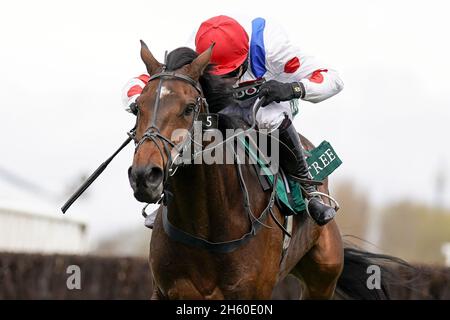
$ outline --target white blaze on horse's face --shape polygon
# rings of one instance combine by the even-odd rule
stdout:
[[[169,95],[173,92],[165,86],[162,86],[161,89],[160,95],[160,99],[161,99]]]

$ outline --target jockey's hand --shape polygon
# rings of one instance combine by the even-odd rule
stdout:
[[[270,80],[262,84],[258,95],[260,98],[264,96],[267,98],[261,107],[264,107],[273,102],[288,101],[294,99],[300,98],[304,96],[304,88],[302,84],[298,82],[288,83],[284,83],[274,80]]]
[[[134,101],[128,106],[129,107],[125,110],[135,115],[137,115],[138,111],[138,107],[136,101]]]

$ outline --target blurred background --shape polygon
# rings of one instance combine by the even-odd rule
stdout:
[[[135,257],[140,264],[147,257],[151,233],[144,225],[140,212],[142,205],[135,200],[128,182],[127,169],[132,162],[133,146],[129,145],[70,210],[63,216],[59,208],[90,173],[118,147],[134,124],[134,117],[124,111],[121,102],[121,90],[127,80],[146,71],[139,57],[139,39],[145,40],[156,57],[163,61],[164,51],[183,46],[201,21],[218,14],[274,19],[283,25],[294,43],[340,72],[346,88],[339,95],[316,105],[303,102],[294,123],[299,131],[317,145],[324,140],[330,141],[344,163],[330,178],[331,192],[343,204],[337,219],[343,235],[350,235],[372,251],[390,254],[414,263],[450,267],[450,150],[445,141],[450,135],[449,61],[450,45],[444,40],[450,25],[448,14],[450,5],[443,1],[330,1],[245,1],[193,2],[181,1],[159,2],[138,0],[122,1],[43,1],[19,0],[0,4],[0,129],[0,251],[39,254],[68,254],[110,257]],[[0,264],[3,275],[11,266],[11,255]]]

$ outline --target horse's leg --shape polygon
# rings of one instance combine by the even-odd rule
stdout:
[[[153,274],[152,277],[152,295],[150,299],[153,300],[166,300],[166,299],[162,294],[158,287],[157,286],[153,277]]]
[[[304,286],[302,289],[302,299],[332,299],[337,281],[342,271],[343,265],[343,246],[341,236],[335,221],[333,220],[323,227],[321,234],[315,245],[297,264],[291,272],[303,282]]]
[[[153,291],[151,298],[151,300],[163,300],[165,299],[157,288],[154,288]]]

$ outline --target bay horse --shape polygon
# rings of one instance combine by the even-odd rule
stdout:
[[[153,275],[154,288],[153,299],[270,299],[276,283],[290,273],[299,278],[303,284],[302,299],[332,299],[337,285],[352,298],[375,298],[387,295],[385,286],[378,292],[373,292],[365,288],[366,266],[370,265],[370,254],[353,249],[345,249],[335,220],[320,228],[307,214],[299,214],[294,217],[291,243],[281,264],[283,232],[273,219],[266,218],[256,233],[244,207],[245,196],[241,188],[236,166],[232,164],[196,164],[179,167],[173,176],[168,172],[178,150],[171,138],[175,130],[182,128],[189,132],[196,117],[200,112],[217,111],[235,102],[224,81],[209,72],[212,47],[199,55],[189,48],[179,48],[169,53],[164,66],[155,59],[146,45],[141,40],[141,57],[151,78],[137,101],[138,111],[134,138],[136,147],[132,165],[128,171],[131,186],[138,201],[152,203],[159,201],[164,193],[164,205],[160,207],[152,232],[149,261]],[[271,198],[271,191],[263,192],[254,169],[249,165],[243,165],[241,176],[248,183],[249,205],[262,221],[262,214]],[[214,244],[225,245],[243,238],[247,238],[232,250],[222,252],[213,249]],[[166,228],[168,223],[179,236],[196,240],[192,246],[169,235]],[[286,218],[275,203],[272,216],[281,222]],[[357,284],[349,275],[354,274],[356,269],[362,275]],[[302,142],[308,150],[314,146],[303,137]],[[328,194],[327,181],[319,190]],[[344,269],[344,258],[353,263]],[[204,246],[199,248],[195,243],[200,241]],[[165,186],[170,182],[170,191]]]

